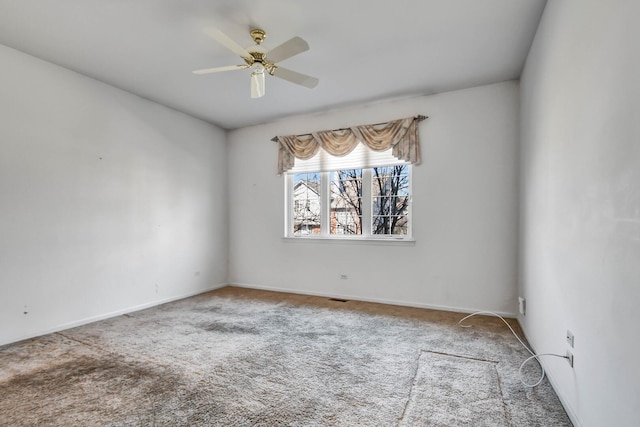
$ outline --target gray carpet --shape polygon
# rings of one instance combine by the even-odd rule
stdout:
[[[518,367],[527,354],[498,319],[483,317],[471,319],[472,328],[458,328],[460,314],[366,303],[233,288],[229,287],[180,301],[26,341],[0,348],[0,426],[412,426],[568,426],[572,425],[547,381],[533,391],[519,384]],[[535,381],[538,372],[534,366],[524,371],[529,382]]]

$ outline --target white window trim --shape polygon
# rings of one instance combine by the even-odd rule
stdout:
[[[363,204],[363,213],[362,224],[363,234],[358,235],[354,234],[348,235],[330,234],[329,230],[330,206],[327,202],[330,198],[330,171],[319,172],[321,179],[321,234],[297,236],[293,235],[293,179],[294,173],[284,173],[285,185],[285,203],[284,240],[289,241],[335,241],[392,243],[415,242],[412,229],[413,225],[412,215],[413,199],[413,166],[409,164],[409,204],[407,213],[408,227],[406,235],[389,235],[371,234],[372,222],[371,200],[372,172],[372,167],[363,167],[362,199],[369,201]]]
[[[287,243],[339,244],[355,244],[391,246],[396,246],[415,245],[416,240],[412,238],[359,238],[329,237],[307,236],[297,236],[293,237],[283,237],[282,240]]]

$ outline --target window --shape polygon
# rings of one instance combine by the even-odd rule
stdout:
[[[288,173],[285,180],[287,207],[286,226],[286,237],[310,237],[366,239],[386,238],[406,239],[411,237],[410,209],[411,205],[411,166],[407,164],[391,165],[352,169],[342,169],[319,172]]]
[[[292,234],[296,236],[315,234],[320,234],[321,223],[320,220],[321,215],[320,178],[320,173],[303,173],[301,174],[296,174],[293,179],[293,199],[294,203],[293,208]]]
[[[344,239],[411,239],[411,174],[413,165],[419,165],[421,161],[418,124],[428,117],[419,115],[382,123],[319,131],[296,135],[281,135],[271,139],[278,143],[278,175],[285,175],[285,237],[314,237]]]
[[[330,172],[330,186],[331,190],[330,201],[330,213],[329,234],[352,235],[362,235],[362,187],[363,183],[362,176],[362,169],[349,169]]]
[[[408,211],[410,198],[409,189],[409,166],[405,165],[398,165],[394,166],[382,167],[372,169],[372,207],[372,234],[381,235],[408,235],[409,222]]]

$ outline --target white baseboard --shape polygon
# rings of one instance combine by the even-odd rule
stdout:
[[[117,316],[138,311],[156,306],[190,297],[228,286],[227,284],[219,284],[204,289],[170,297],[160,300],[155,300],[150,302],[127,308],[78,320],[35,332],[22,336],[18,339],[7,342],[0,342],[0,346],[10,344],[28,339],[61,331]]]
[[[486,309],[476,308],[455,307],[438,305],[425,304],[412,301],[406,301],[381,298],[371,298],[352,295],[327,293],[294,289],[296,290],[269,286],[257,285],[232,282],[229,286],[261,290],[271,291],[332,298],[338,298],[342,299],[385,304],[418,308],[430,309],[434,310],[456,312],[468,314],[481,311],[487,311]],[[492,311],[506,318],[516,318],[516,313],[500,312]]]

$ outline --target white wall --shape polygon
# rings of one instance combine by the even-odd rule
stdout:
[[[227,258],[226,167],[225,133],[212,125],[0,45],[0,344],[6,343],[113,314],[200,292],[225,283]]]
[[[520,293],[528,300],[528,313],[519,319],[530,341],[538,352],[566,352],[565,332],[569,328],[575,335],[575,366],[573,371],[563,359],[546,359],[545,363],[556,389],[576,424],[586,426],[640,426],[640,337],[637,314],[640,301],[640,99],[640,28],[637,23],[640,12],[640,1],[563,0],[548,2],[522,77],[522,192]]]
[[[517,194],[518,82],[506,82],[498,84],[436,95],[367,105],[321,114],[289,118],[283,121],[232,131],[228,135],[229,169],[231,173],[229,188],[230,228],[230,253],[229,276],[231,283],[254,287],[394,303],[465,310],[484,309],[513,314],[515,310],[517,268]],[[277,145],[269,140],[275,135],[290,134],[391,120],[423,113],[431,118],[420,124],[423,164],[414,168],[413,179],[414,202],[413,212],[415,244],[383,245],[331,241],[295,242],[283,240],[284,196],[283,177],[277,176]],[[340,274],[348,274],[348,280],[340,280]]]

